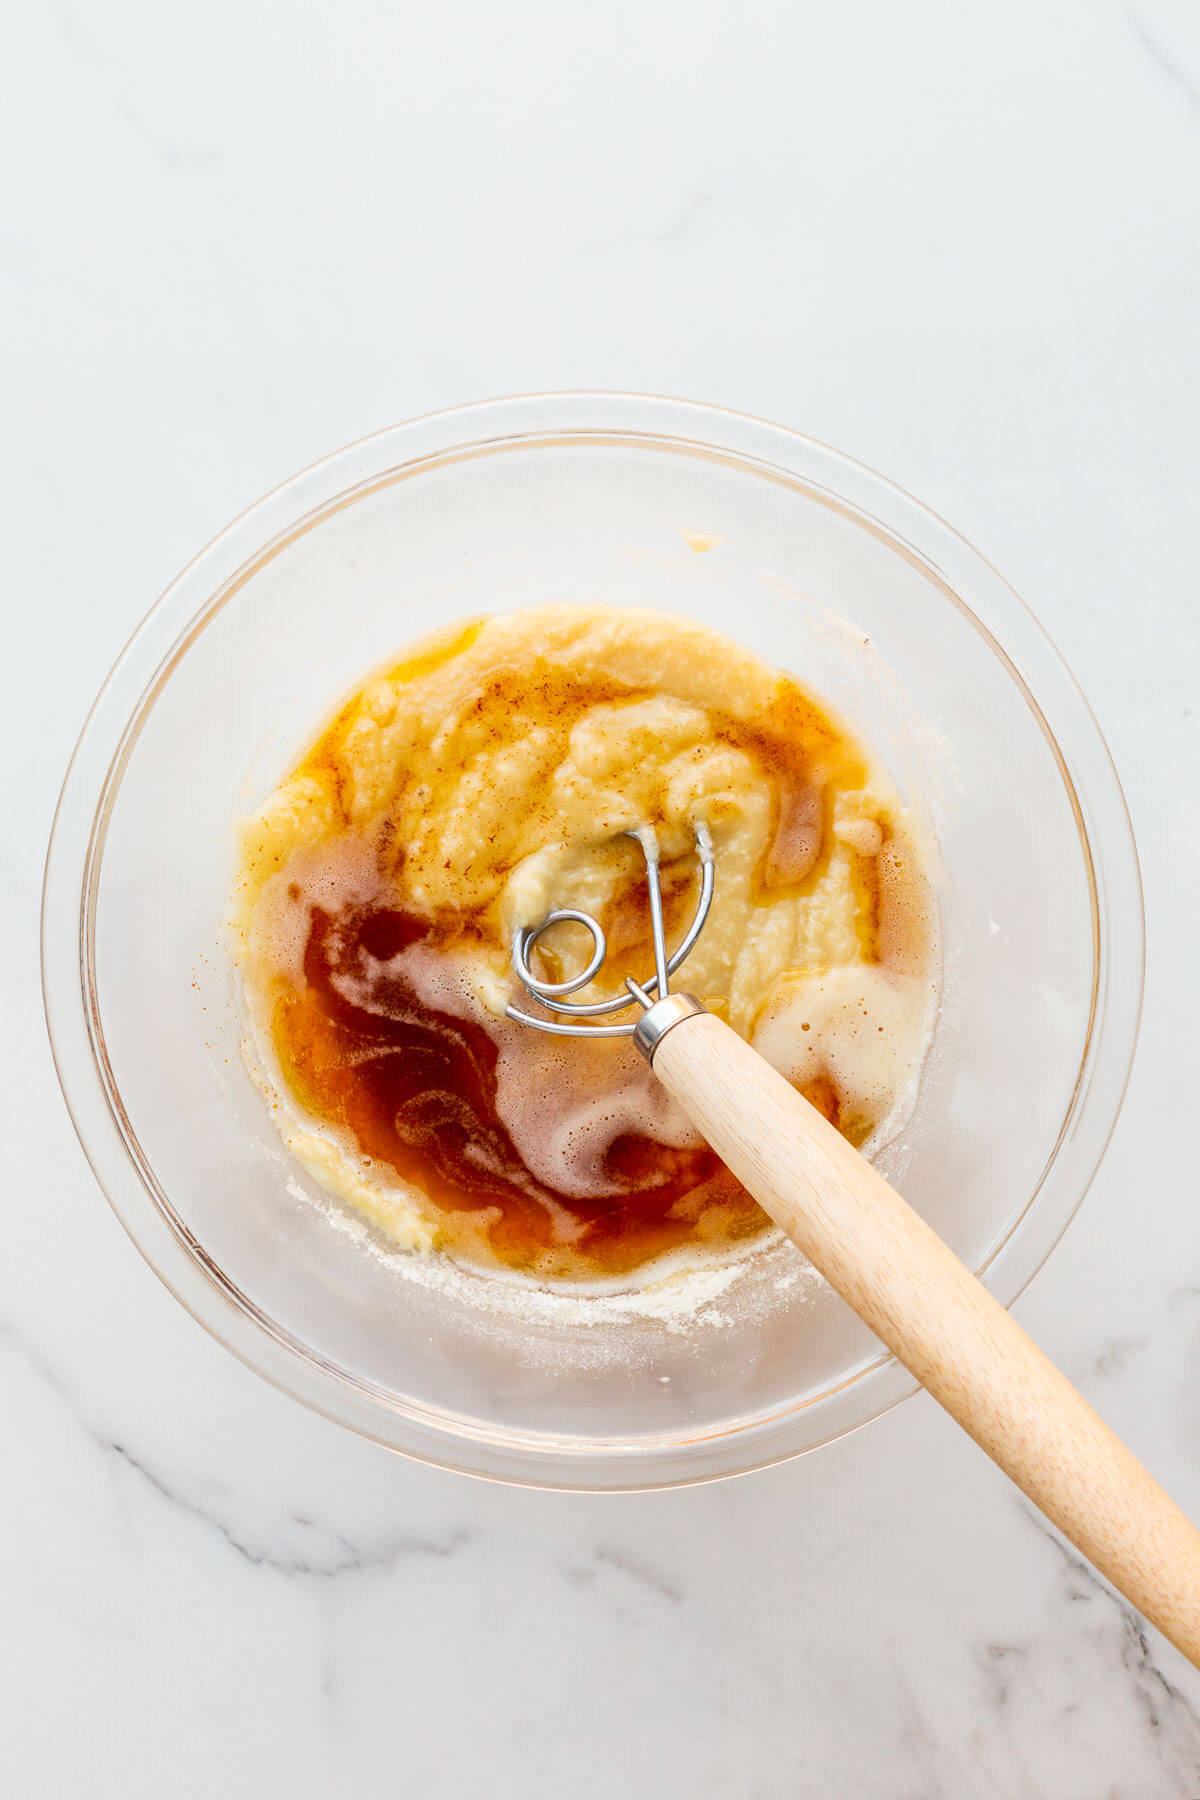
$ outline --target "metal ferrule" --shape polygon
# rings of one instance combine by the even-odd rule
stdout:
[[[637,1022],[632,1035],[634,1043],[652,1065],[656,1050],[663,1037],[676,1026],[687,1019],[704,1013],[705,1009],[695,997],[678,991],[656,1001],[645,1011]]]

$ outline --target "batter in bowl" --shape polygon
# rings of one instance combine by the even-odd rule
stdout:
[[[643,1280],[667,1252],[711,1260],[767,1230],[766,1218],[669,1101],[628,1039],[556,1040],[507,1021],[512,934],[560,907],[580,907],[602,920],[610,952],[598,982],[572,999],[602,999],[652,968],[643,858],[622,832],[650,823],[661,844],[667,924],[677,942],[695,902],[694,822],[707,822],[716,850],[716,895],[704,932],[677,979],[757,1047],[868,1155],[898,1130],[911,1111],[938,1001],[936,904],[919,842],[888,779],[849,730],[798,684],[726,638],[681,617],[649,611],[559,605],[476,620],[424,641],[359,687],[242,830],[231,918],[252,1030],[248,1053],[289,1150],[323,1186],[359,1210],[397,1245],[550,1281]],[[550,980],[572,972],[591,952],[586,933],[564,924],[539,941]]]

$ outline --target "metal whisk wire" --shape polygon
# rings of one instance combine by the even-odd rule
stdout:
[[[655,972],[643,985],[626,976],[626,993],[594,1003],[570,1003],[564,997],[585,987],[602,969],[607,953],[606,935],[597,919],[578,909],[554,910],[538,926],[520,929],[513,935],[512,960],[514,970],[528,993],[548,1011],[575,1019],[594,1018],[624,1010],[635,1003],[646,1009],[668,993],[670,977],[690,954],[706,922],[714,895],[715,865],[711,835],[704,821],[694,825],[695,846],[701,872],[701,888],[694,916],[677,949],[668,955],[661,894],[659,847],[653,828],[645,825],[624,834],[638,841],[646,864]],[[539,980],[528,960],[543,932],[565,920],[581,924],[592,936],[593,953],[584,969],[570,979],[556,983]],[[508,1018],[554,1035],[618,1037],[633,1035],[637,1022],[605,1025],[572,1024],[533,1016],[509,1004],[506,1009]]]

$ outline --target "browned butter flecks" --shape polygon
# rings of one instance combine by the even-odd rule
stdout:
[[[552,1280],[625,1277],[672,1250],[707,1256],[760,1233],[766,1219],[665,1097],[629,1041],[552,1039],[506,1020],[511,932],[557,906],[581,905],[603,919],[610,961],[585,1000],[616,992],[624,975],[651,968],[644,872],[622,830],[649,821],[662,839],[668,926],[679,936],[696,897],[690,825],[704,817],[717,843],[717,897],[709,927],[679,979],[756,1043],[852,1141],[862,1143],[905,1103],[923,1056],[935,990],[930,892],[896,798],[860,746],[798,685],[702,627],[660,614],[563,607],[512,614],[457,629],[362,685],[244,830],[233,915],[250,1008],[286,1142],[315,1176],[399,1240]],[[574,968],[583,943],[565,926],[545,941],[552,975]]]

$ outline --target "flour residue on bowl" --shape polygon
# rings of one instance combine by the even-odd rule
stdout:
[[[326,1194],[310,1191],[291,1173],[286,1178],[287,1190],[298,1203],[315,1209],[331,1229],[350,1238],[396,1279],[440,1295],[466,1310],[515,1323],[596,1330],[635,1321],[654,1321],[672,1335],[691,1334],[696,1328],[724,1330],[733,1323],[733,1314],[722,1304],[734,1301],[745,1277],[767,1257],[780,1251],[796,1264],[773,1282],[774,1291],[800,1302],[824,1283],[814,1270],[775,1231],[766,1232],[752,1244],[701,1267],[689,1262],[686,1255],[662,1259],[644,1285],[614,1289],[586,1284],[548,1286],[512,1273],[484,1275],[441,1254],[404,1252]]]

